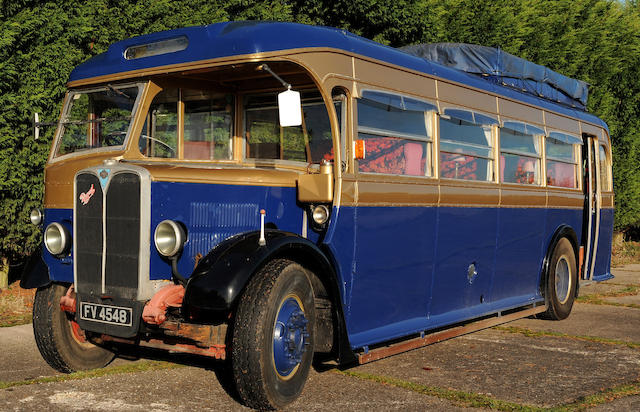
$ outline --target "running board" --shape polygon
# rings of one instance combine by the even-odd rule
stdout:
[[[459,336],[491,327],[529,316],[541,313],[546,311],[546,305],[541,305],[504,315],[500,315],[472,322],[464,325],[441,331],[436,332],[409,340],[370,350],[369,351],[357,354],[358,364],[364,364],[404,352],[415,349],[446,340]]]

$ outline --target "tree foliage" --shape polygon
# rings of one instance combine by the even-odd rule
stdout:
[[[466,42],[500,47],[513,54],[547,66],[566,75],[590,82],[589,110],[604,119],[609,125],[614,144],[614,175],[616,195],[616,227],[623,230],[640,226],[640,85],[636,75],[640,68],[640,16],[637,1],[621,2],[610,0],[509,0],[502,2],[483,0],[266,0],[260,1],[238,0],[90,0],[72,1],[4,0],[0,2],[0,175],[0,256],[18,259],[34,250],[40,237],[28,222],[28,212],[43,201],[43,171],[54,131],[50,128],[38,142],[32,138],[31,117],[36,110],[47,120],[55,120],[59,114],[66,82],[73,67],[92,56],[102,52],[113,42],[137,35],[173,28],[232,20],[278,20],[339,27],[394,47],[415,43],[438,42]]]

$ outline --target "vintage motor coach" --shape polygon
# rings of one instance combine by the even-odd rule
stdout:
[[[232,22],[167,31],[121,41],[73,70],[45,173],[44,209],[32,211],[32,222],[43,227],[43,248],[24,273],[22,287],[38,288],[34,306],[34,332],[41,354],[52,367],[65,372],[105,366],[127,344],[202,355],[228,362],[239,396],[252,408],[278,408],[294,400],[302,390],[315,353],[344,364],[362,363],[536,313],[554,320],[568,317],[580,282],[609,279],[613,213],[610,140],[605,122],[586,112],[586,85],[492,49],[445,45],[396,50],[337,29],[288,23]],[[498,63],[522,63],[523,70],[475,71],[478,52]]]

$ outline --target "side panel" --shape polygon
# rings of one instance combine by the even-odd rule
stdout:
[[[546,238],[542,226],[546,220],[547,210],[543,208],[500,208],[498,216],[498,234],[496,256],[496,269],[491,298],[493,302],[515,296],[532,297],[538,294],[538,289],[541,266],[546,248],[544,242]]]
[[[354,269],[355,274],[352,285],[350,311],[347,321],[349,332],[353,335],[351,343],[378,341],[405,334],[409,331],[416,331],[424,327],[433,270],[436,218],[436,208],[404,207],[359,207],[355,209],[356,217],[356,237]]]
[[[456,207],[441,207],[438,211],[437,237],[438,241],[430,309],[430,316],[439,316],[455,310],[470,310],[489,301],[494,272],[498,208]]]
[[[352,287],[355,274],[354,255],[356,241],[355,234],[356,208],[352,207],[333,207],[332,216],[330,223],[323,241],[323,247],[329,250],[329,254],[334,260],[334,266],[339,283],[338,286],[341,297],[341,301],[346,322],[350,316]]]
[[[338,261],[347,327],[352,348],[357,348],[494,313],[541,301],[542,297],[539,288],[543,257],[553,235],[561,225],[568,225],[578,232],[582,218],[582,209],[556,208],[404,207],[341,207],[334,227],[325,241]],[[469,264],[474,264],[477,274],[469,273]]]
[[[583,213],[583,209],[577,209],[549,208],[546,213],[545,236],[545,241],[543,245],[545,247],[545,251],[553,236],[561,225],[566,225],[572,228],[575,232],[578,238],[578,242],[581,242],[580,233],[582,225]]]
[[[169,219],[185,223],[188,239],[178,265],[179,272],[187,277],[194,270],[197,254],[205,255],[216,245],[228,237],[245,232],[258,230],[260,226],[260,210],[264,209],[266,213],[265,223],[267,228],[273,228],[298,234],[302,234],[303,216],[303,209],[296,204],[296,189],[291,187],[246,186],[214,184],[153,182],[151,186],[151,229],[152,237],[156,227],[162,220]],[[151,258],[150,267],[151,279],[171,279],[171,268],[169,262],[160,256],[152,241],[150,250]],[[317,234],[308,228],[308,236],[311,241],[317,240]]]
[[[501,207],[498,212],[498,231],[496,257],[496,268],[491,299],[497,301],[520,295],[524,299],[540,295],[538,289],[542,261],[547,248],[544,227],[547,217],[547,211],[545,207],[547,199],[546,192],[543,188],[504,184],[501,188]]]
[[[610,208],[604,208],[600,210],[600,231],[598,239],[598,245],[596,255],[596,261],[593,275],[596,278],[610,277],[611,250],[612,248],[613,226],[614,220],[614,209]]]

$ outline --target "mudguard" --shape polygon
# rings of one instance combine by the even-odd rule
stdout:
[[[335,280],[335,273],[329,261],[322,251],[313,243],[293,233],[271,230],[265,230],[266,246],[259,245],[260,232],[250,232],[233,237],[222,242],[201,259],[188,280],[185,293],[183,306],[190,307],[211,311],[229,311],[253,274],[270,259],[281,256],[285,257],[306,256],[311,258],[324,272],[330,274]]]
[[[23,270],[22,276],[20,282],[20,286],[25,289],[39,288],[46,286],[51,283],[51,281],[48,267],[44,261],[42,255],[42,247],[39,247],[29,258],[29,259]]]
[[[337,353],[339,363],[348,364],[355,361],[355,357],[350,347],[337,284],[337,276],[329,259],[318,246],[297,234],[275,230],[266,230],[265,235],[266,242],[264,246],[259,245],[260,232],[255,231],[236,236],[222,242],[201,259],[188,280],[183,301],[183,308],[187,317],[192,308],[208,311],[227,313],[232,310],[237,299],[255,272],[273,258],[287,258],[304,262],[321,271],[331,279],[331,292],[335,298],[334,312],[338,323],[335,330],[338,344]]]

